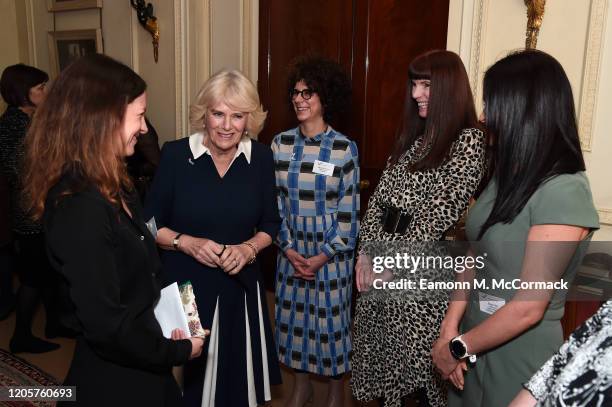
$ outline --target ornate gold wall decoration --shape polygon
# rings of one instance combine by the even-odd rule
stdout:
[[[157,64],[158,61],[158,54],[160,34],[159,26],[156,18],[153,14],[153,6],[151,3],[145,4],[145,0],[130,0],[131,5],[137,12],[138,21],[143,27],[147,31],[151,34],[154,54],[154,59]]]
[[[545,9],[546,0],[524,0],[527,7],[527,15],[528,19],[527,23],[525,47],[528,49],[535,49],[537,45],[538,34],[541,26]]]

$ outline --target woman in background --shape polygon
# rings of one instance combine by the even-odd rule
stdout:
[[[350,371],[349,355],[351,351],[350,326],[350,310],[354,253],[359,226],[359,169],[357,147],[355,143],[329,125],[334,116],[350,104],[350,82],[340,66],[333,61],[321,58],[303,58],[295,63],[288,80],[288,92],[299,126],[276,136],[272,143],[276,169],[276,182],[279,193],[278,204],[282,223],[278,241],[281,251],[278,256],[276,286],[276,337],[280,361],[294,370],[295,380],[289,406],[300,407],[314,395],[308,373],[329,377],[329,389],[326,406],[343,406],[343,373]]]
[[[262,129],[266,115],[262,108],[255,86],[241,72],[223,70],[210,77],[201,89],[191,109],[191,125],[197,132],[188,137],[164,144],[160,164],[147,200],[147,219],[154,217],[158,228],[157,243],[163,250],[162,257],[166,278],[181,283],[188,280],[192,282],[202,326],[212,330],[205,357],[186,365],[184,371],[184,397],[188,406],[255,406],[271,399],[271,385],[280,383],[280,372],[267,311],[265,290],[257,256],[259,252],[271,244],[280,223],[275,203],[274,175],[272,153],[269,147],[251,139]]]
[[[484,407],[507,406],[539,367],[557,351],[563,340],[561,323],[567,290],[496,290],[491,282],[515,280],[542,282],[564,280],[571,284],[586,248],[581,242],[589,240],[599,224],[585,170],[575,117],[574,102],[569,81],[560,63],[545,52],[527,50],[508,55],[493,65],[485,74],[483,91],[485,124],[494,141],[494,167],[492,179],[471,210],[466,222],[466,231],[475,256],[487,255],[486,267],[478,272],[478,278],[490,283],[487,289],[472,290],[466,300],[452,301],[441,326],[440,337],[431,351],[435,364],[444,377],[449,377],[456,388],[449,390],[449,406]],[[468,369],[466,363],[469,355],[477,355],[477,362]],[[481,302],[484,295],[496,307],[490,308]]]
[[[40,223],[32,220],[24,208],[22,191],[24,156],[24,140],[33,115],[45,98],[48,75],[37,68],[21,64],[6,67],[0,79],[0,92],[8,107],[0,118],[0,169],[9,186],[10,194],[10,216],[17,272],[20,280],[20,285],[17,295],[15,329],[9,345],[11,352],[43,353],[57,349],[59,345],[36,337],[32,334],[31,326],[41,295],[46,312],[46,336],[50,338],[73,334],[59,324],[58,283],[57,278],[48,261],[44,246],[44,237]],[[1,254],[3,259],[10,265],[12,251],[7,245],[3,245]],[[5,276],[6,281],[12,284],[12,278]],[[2,273],[10,272],[10,268],[3,269]]]
[[[360,245],[363,251],[356,265],[358,296],[355,316],[352,388],[354,396],[361,401],[376,399],[384,406],[400,406],[409,395],[416,393],[421,406],[446,406],[445,390],[439,377],[435,374],[430,355],[431,346],[436,338],[446,309],[446,301],[432,297],[418,300],[408,291],[393,293],[370,291],[372,280],[372,267],[369,257],[369,245],[384,242],[399,242],[407,248],[426,242],[437,242],[459,220],[476,190],[485,171],[485,136],[478,126],[472,95],[466,71],[458,55],[448,51],[431,51],[414,58],[409,67],[407,93],[404,108],[404,115],[397,140],[380,181],[370,200],[361,230]]]
[[[13,283],[14,257],[12,247],[12,241],[9,212],[10,208],[9,188],[8,183],[4,175],[0,171],[0,321],[6,319],[11,313],[15,307],[16,297],[13,291]]]
[[[159,163],[161,154],[159,146],[158,134],[153,126],[146,116],[145,121],[148,131],[144,134],[140,136],[136,144],[134,154],[126,159],[127,169],[133,183],[143,205]]]
[[[145,225],[138,199],[126,171],[125,158],[133,153],[137,138],[147,130],[144,118],[146,107],[146,83],[128,67],[106,56],[93,54],[78,59],[64,70],[55,81],[46,101],[39,109],[27,137],[25,195],[31,199],[31,209],[35,217],[43,220],[47,249],[54,268],[65,278],[75,312],[69,316],[72,328],[78,331],[74,356],[64,386],[77,386],[76,403],[66,401],[66,405],[91,406],[178,406],[182,395],[171,373],[171,368],[199,355],[204,341],[199,338],[175,340],[165,338],[152,310],[160,294],[161,267],[153,237]],[[184,336],[175,332],[174,337]]]

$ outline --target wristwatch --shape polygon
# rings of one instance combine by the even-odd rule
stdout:
[[[179,240],[182,235],[182,233],[178,233],[174,238],[172,242],[174,249],[178,251]]]
[[[471,362],[473,355],[469,354],[468,352],[466,343],[462,340],[462,335],[459,335],[451,340],[449,343],[449,347],[451,355],[457,360],[461,360],[469,357]]]

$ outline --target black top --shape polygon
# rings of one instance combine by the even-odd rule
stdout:
[[[3,175],[8,183],[10,191],[12,229],[20,233],[26,234],[33,233],[39,233],[41,229],[39,224],[30,219],[22,208],[21,194],[22,168],[25,154],[24,141],[30,122],[30,117],[16,106],[8,106],[5,112],[0,117],[0,171]]]
[[[158,143],[158,135],[155,129],[146,117],[145,119],[148,130],[148,132],[140,135],[134,148],[134,154],[126,158],[127,166],[129,175],[134,179],[138,179],[140,177],[153,177],[159,164],[160,158],[160,149]]]
[[[81,332],[70,371],[66,380],[68,384],[80,386],[77,400],[84,405],[103,404],[104,397],[99,382],[105,383],[104,388],[115,392],[113,406],[125,396],[118,396],[117,390],[129,385],[129,391],[153,399],[152,404],[139,399],[144,405],[163,405],[164,394],[162,385],[170,376],[171,367],[185,363],[192,352],[189,340],[175,341],[164,338],[152,311],[160,293],[160,264],[153,238],[143,222],[138,202],[133,193],[127,201],[132,217],[106,200],[94,186],[84,184],[76,174],[64,175],[48,194],[43,221],[50,261],[68,282],[70,297],[75,307],[70,325]],[[67,196],[60,196],[67,189],[81,191]]]

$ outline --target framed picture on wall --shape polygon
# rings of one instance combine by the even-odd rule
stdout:
[[[89,29],[85,30],[53,31],[48,33],[49,52],[50,58],[51,75],[54,77],[73,61],[85,55],[96,53],[103,53],[103,49],[102,34],[100,29]]]
[[[48,7],[49,11],[56,11],[77,10],[81,9],[102,8],[102,0],[48,0]]]

